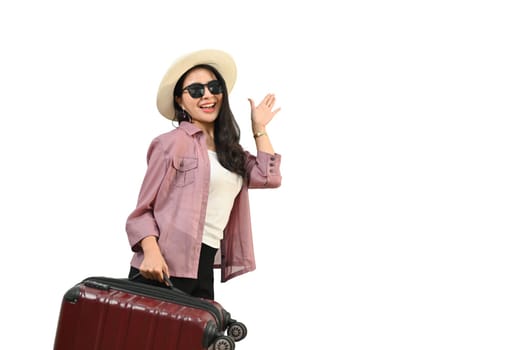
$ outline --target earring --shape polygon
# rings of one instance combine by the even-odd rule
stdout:
[[[191,124],[192,120],[191,116],[187,113],[186,112],[183,108],[182,111],[182,118],[183,120],[187,119]]]

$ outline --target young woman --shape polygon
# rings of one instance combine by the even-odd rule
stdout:
[[[157,96],[157,107],[163,116],[177,123],[178,127],[155,138],[150,145],[147,156],[148,167],[140,191],[136,207],[127,219],[126,230],[133,254],[129,276],[140,282],[163,285],[170,279],[174,286],[192,295],[210,299],[214,298],[214,268],[221,268],[221,282],[254,270],[255,265],[248,193],[248,188],[275,188],[281,185],[280,163],[282,157],[274,152],[266,127],[280,109],[275,107],[274,94],[267,94],[258,105],[250,98],[252,130],[257,150],[255,155],[249,153],[239,144],[240,130],[229,105],[228,94],[234,86],[237,72],[235,62],[229,54],[219,50],[200,50],[181,57],[168,69],[161,82]]]

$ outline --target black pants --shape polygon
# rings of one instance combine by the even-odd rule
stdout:
[[[170,277],[170,279],[175,288],[177,288],[195,297],[200,297],[213,300],[214,298],[214,276],[213,265],[217,249],[206,245],[202,244],[198,270],[198,275],[197,279],[177,277]],[[167,287],[166,285],[155,280],[146,279],[146,278],[139,274],[139,270],[134,267],[130,267],[129,278],[135,281],[152,285]]]

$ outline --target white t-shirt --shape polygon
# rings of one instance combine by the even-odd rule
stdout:
[[[241,176],[226,169],[219,163],[216,152],[208,150],[210,165],[210,179],[209,194],[205,221],[204,226],[203,243],[215,248],[219,248],[221,239],[223,238],[223,232],[228,220],[236,197],[241,190],[243,181]]]

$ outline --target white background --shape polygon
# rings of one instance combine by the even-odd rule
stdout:
[[[206,1],[29,1],[3,2],[0,6],[0,99],[1,290],[2,343],[10,349],[51,349],[63,292],[90,275],[126,276],[131,255],[123,224],[134,206],[146,164],[146,150],[153,137],[173,127],[155,110],[156,89],[165,70],[178,55],[194,49],[217,48],[230,52],[237,60],[239,77],[231,96],[232,107],[242,129],[242,144],[253,151],[247,97],[259,100],[268,92],[275,92],[282,110],[268,127],[275,149],[282,154],[282,188],[251,193],[258,270],[216,287],[217,298],[233,316],[247,325],[249,334],[237,349],[471,349],[525,349],[524,210],[525,14],[516,1]]]

